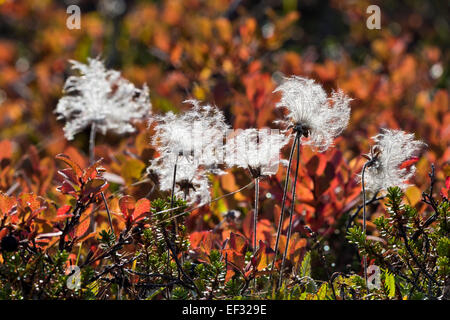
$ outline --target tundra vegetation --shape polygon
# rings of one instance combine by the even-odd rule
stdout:
[[[383,1],[381,30],[365,29],[366,4],[331,0],[327,5],[283,0],[269,7],[249,1],[214,0],[205,2],[183,0],[154,2],[114,1],[83,1],[80,29],[67,29],[65,7],[58,1],[0,1],[0,268],[0,299],[281,299],[300,300],[449,299],[450,291],[449,191],[450,187],[450,121],[448,87],[448,52],[441,50],[447,40],[445,9],[430,3],[404,5],[400,16],[397,1]],[[334,18],[324,27],[319,23],[331,14]]]

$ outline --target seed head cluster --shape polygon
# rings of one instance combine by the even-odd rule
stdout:
[[[278,170],[280,162],[280,153],[282,148],[288,143],[289,139],[286,135],[280,134],[276,130],[264,129],[258,130],[254,128],[238,130],[235,136],[229,137],[225,146],[226,150],[225,161],[228,167],[238,167],[247,169],[255,176],[269,176],[275,174]]]
[[[162,115],[155,115],[149,120],[154,129],[154,134],[151,141],[159,155],[151,161],[148,171],[158,176],[160,190],[172,190],[175,175],[175,195],[185,199],[190,203],[205,203],[210,200],[209,185],[209,174],[224,174],[221,166],[247,168],[254,177],[272,175],[276,173],[280,162],[280,151],[289,141],[291,136],[268,129],[259,130],[254,128],[238,130],[229,136],[230,129],[223,114],[217,107],[210,105],[201,105],[197,100],[186,100],[192,106],[189,110],[178,114],[168,112]],[[151,107],[148,87],[137,88],[117,71],[107,69],[101,60],[89,58],[86,64],[71,60],[72,69],[79,71],[79,75],[70,76],[64,86],[64,95],[59,101],[55,111],[59,117],[66,120],[64,132],[67,139],[72,140],[75,135],[94,122],[98,131],[104,134],[109,130],[119,134],[135,131],[133,123],[150,115]],[[319,151],[325,151],[332,145],[333,141],[347,126],[350,116],[350,98],[341,91],[333,91],[329,97],[324,89],[313,80],[295,76],[288,78],[273,91],[281,93],[281,98],[276,106],[288,110],[285,118],[279,121],[287,128],[292,128],[301,135],[301,142]],[[383,129],[381,133],[371,138],[376,142],[372,150],[377,150],[366,169],[365,176],[365,187],[370,191],[386,190],[390,186],[406,187],[415,170],[414,166],[401,166],[404,162],[412,158],[425,143],[414,139],[414,135],[398,130]]]
[[[58,102],[55,112],[59,119],[66,119],[64,130],[65,136],[68,140],[72,140],[75,135],[94,122],[97,130],[103,134],[110,131],[120,134],[135,132],[133,122],[148,116],[151,110],[148,86],[144,85],[142,89],[138,89],[129,81],[121,77],[120,72],[106,69],[101,60],[88,58],[88,63],[86,64],[71,60],[73,70],[79,70],[80,76],[70,76],[66,81],[63,90],[65,94]]]
[[[312,79],[308,79],[295,76],[288,78],[273,91],[281,93],[281,98],[276,107],[286,108],[288,112],[284,120],[278,121],[288,127],[293,127],[300,126],[303,130],[302,142],[320,151],[325,151],[332,145],[333,139],[337,136],[345,129],[348,124],[350,116],[350,101],[352,100],[341,91],[333,92],[329,98],[324,89]]]
[[[390,187],[397,186],[404,189],[410,185],[406,182],[415,174],[415,165],[403,167],[404,163],[417,155],[421,148],[425,146],[424,142],[414,139],[414,134],[404,132],[400,130],[382,129],[380,133],[370,138],[376,143],[372,148],[375,152],[375,156],[372,156],[370,164],[365,171],[364,180],[365,188],[370,192],[386,191]],[[359,179],[362,179],[360,174]]]

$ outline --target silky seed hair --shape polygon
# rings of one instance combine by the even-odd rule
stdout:
[[[71,141],[76,134],[95,122],[96,130],[105,135],[108,130],[120,134],[135,132],[133,123],[149,116],[151,109],[151,105],[148,86],[144,85],[142,89],[138,89],[129,81],[121,77],[120,72],[106,69],[102,60],[88,58],[87,65],[71,59],[72,69],[79,72],[78,76],[70,76],[66,81],[63,90],[65,95],[60,99],[54,112],[58,115],[58,119],[65,119],[66,123],[63,129],[66,138]]]
[[[303,128],[302,143],[308,145],[322,152],[326,150],[333,144],[333,140],[345,129],[348,124],[350,116],[350,102],[352,99],[347,96],[340,90],[332,92],[331,96],[328,96],[323,88],[313,80],[295,76],[290,76],[273,91],[281,93],[281,99],[275,107],[284,108],[288,111],[286,118],[277,122],[283,124],[286,128],[300,126]]]
[[[397,186],[404,190],[410,185],[406,182],[413,177],[416,169],[415,164],[408,167],[401,167],[405,161],[410,160],[417,155],[422,148],[427,145],[423,142],[415,139],[414,134],[405,132],[400,130],[382,129],[380,133],[371,138],[376,144],[371,148],[377,151],[377,155],[370,165],[366,169],[364,177],[365,187],[369,192],[385,191],[390,187]],[[357,177],[361,181],[361,174]]]

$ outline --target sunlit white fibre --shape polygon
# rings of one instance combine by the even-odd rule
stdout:
[[[120,72],[106,69],[101,60],[88,58],[88,63],[86,64],[71,60],[73,70],[79,70],[80,76],[70,76],[66,81],[63,90],[65,94],[59,101],[55,111],[59,119],[66,119],[64,130],[65,136],[68,140],[72,140],[75,135],[94,122],[97,130],[103,134],[110,130],[118,134],[122,134],[136,131],[131,122],[144,119],[151,112],[151,105],[148,88],[145,84],[142,89],[138,89],[129,81],[121,77]]]
[[[340,134],[345,129],[348,124],[350,116],[350,101],[352,100],[341,91],[333,92],[329,98],[323,88],[313,80],[294,76],[287,79],[273,91],[276,92],[281,92],[281,99],[276,106],[288,109],[287,119],[278,122],[283,124],[287,127],[293,127],[300,124],[307,132],[303,132],[302,143],[308,145],[320,151],[324,151],[332,145],[334,138]]]
[[[414,134],[409,133],[399,130],[382,129],[380,134],[371,138],[375,143],[373,149],[379,153],[372,165],[368,166],[365,171],[364,180],[366,190],[370,192],[386,191],[390,187],[397,186],[404,189],[410,185],[406,182],[414,175],[416,167],[413,165],[403,168],[401,166],[404,162],[413,158],[426,144],[418,140],[414,140]],[[361,174],[359,178],[361,181]]]

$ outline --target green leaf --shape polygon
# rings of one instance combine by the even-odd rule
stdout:
[[[328,284],[326,283],[324,283],[319,289],[317,293],[317,299],[320,300],[325,300],[327,299],[326,295],[327,297]]]
[[[309,251],[308,251],[303,258],[303,262],[302,260],[300,271],[301,277],[310,277],[311,275],[311,255]]]
[[[388,292],[388,296],[392,298],[393,297],[395,296],[395,276],[387,271],[385,273],[385,287]]]

